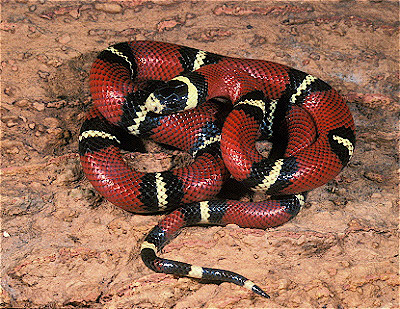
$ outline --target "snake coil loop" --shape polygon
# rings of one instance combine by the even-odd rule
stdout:
[[[349,161],[354,151],[355,141],[355,129],[353,119],[344,99],[326,83],[311,75],[283,65],[267,61],[233,58],[179,45],[148,41],[133,41],[110,46],[99,54],[90,71],[90,89],[94,103],[82,126],[79,138],[79,150],[84,173],[98,192],[117,206],[135,213],[148,213],[171,211],[146,237],[141,247],[141,256],[145,264],[154,271],[208,280],[232,282],[245,287],[262,296],[269,297],[265,292],[245,277],[229,271],[202,267],[161,258],[156,255],[177,233],[182,227],[200,224],[219,225],[236,224],[242,227],[265,229],[285,223],[297,214],[304,202],[306,192],[323,185],[335,177]],[[132,170],[121,157],[120,149],[136,150],[140,145],[135,136],[148,138],[186,151],[193,156],[193,164],[169,171],[148,173]],[[230,175],[248,188],[272,195],[270,200],[259,202],[244,202],[233,200],[215,200],[216,195]],[[221,96],[231,101],[233,107],[228,116],[221,118],[221,108],[211,100]],[[260,139],[266,139],[274,144],[268,157],[263,157],[256,149],[255,144]]]

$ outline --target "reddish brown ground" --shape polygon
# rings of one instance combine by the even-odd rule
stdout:
[[[326,308],[379,307],[395,308],[399,306],[398,253],[398,159],[399,73],[398,42],[399,36],[398,3],[382,1],[298,2],[294,1],[260,2],[177,1],[151,2],[139,1],[109,2],[3,1],[1,27],[2,200],[1,251],[1,306],[10,307],[168,308],[215,307],[221,308],[320,307]],[[189,279],[154,273],[144,267],[138,255],[138,243],[161,217],[133,215],[118,209],[98,196],[82,174],[77,154],[78,130],[90,102],[88,87],[88,71],[96,53],[113,43],[136,39],[159,40],[182,44],[232,56],[273,60],[301,69],[324,79],[346,96],[357,126],[357,148],[353,160],[337,179],[310,193],[307,205],[293,221],[281,227],[265,231],[239,228],[235,226],[187,229],[165,249],[165,256],[206,266],[226,268],[246,275],[270,293],[273,298],[266,300],[232,284],[208,285]]]

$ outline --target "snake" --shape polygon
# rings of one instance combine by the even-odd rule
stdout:
[[[355,124],[345,99],[333,88],[317,77],[285,65],[265,60],[235,58],[177,44],[153,41],[133,41],[114,44],[100,52],[94,61],[89,74],[89,84],[93,104],[87,113],[79,134],[79,151],[82,168],[88,180],[101,195],[116,206],[136,214],[166,213],[165,217],[146,235],[141,244],[140,256],[147,267],[156,272],[190,277],[205,282],[231,282],[269,299],[268,294],[252,281],[233,271],[199,266],[160,257],[159,253],[184,227],[196,225],[221,225],[235,224],[244,228],[266,229],[280,225],[292,219],[304,205],[307,192],[323,185],[335,178],[351,159],[355,146]],[[159,172],[150,172],[133,168],[124,160],[123,151],[144,152],[146,139],[190,154],[191,160],[186,165]],[[262,192],[270,197],[263,201],[227,199],[217,194],[231,181],[254,192]],[[272,145],[268,154],[261,153],[257,145],[260,140],[268,141]]]

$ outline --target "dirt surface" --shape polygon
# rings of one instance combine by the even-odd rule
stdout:
[[[399,60],[399,7],[396,2],[376,1],[301,2],[289,1],[266,2],[171,1],[80,2],[66,1],[6,1],[2,0],[1,36],[2,214],[1,237],[1,303],[2,307],[91,308],[238,308],[319,307],[326,308],[379,307],[394,308],[399,306],[398,251],[398,174]],[[239,272],[256,282],[272,296],[269,301],[233,284],[204,284],[194,280],[153,273],[143,265],[138,255],[138,244],[161,217],[133,215],[116,208],[97,194],[82,174],[77,153],[79,127],[90,104],[88,73],[95,54],[113,43],[137,39],[158,40],[186,45],[230,56],[272,60],[292,66],[324,79],[346,96],[357,126],[357,147],[352,161],[336,179],[309,193],[307,205],[292,222],[271,230],[242,229],[235,226],[187,229],[165,249],[164,256],[205,266],[223,268]]]

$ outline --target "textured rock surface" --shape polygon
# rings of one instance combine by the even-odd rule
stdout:
[[[67,308],[87,306],[93,308],[161,308],[216,307],[220,308],[273,307],[398,307],[398,209],[400,205],[397,188],[398,180],[397,122],[399,114],[398,4],[381,1],[316,2],[312,1],[263,2],[179,1],[147,2],[143,1],[65,2],[2,1],[2,45],[1,74],[2,174],[1,277],[0,302],[3,307],[38,307]],[[356,121],[358,138],[355,156],[347,168],[334,180],[309,194],[307,205],[293,221],[279,228],[268,230],[242,229],[235,226],[187,229],[165,249],[165,256],[206,266],[226,268],[245,275],[264,288],[273,298],[266,300],[232,284],[206,285],[194,280],[153,273],[144,266],[138,256],[138,244],[161,216],[136,216],[118,209],[97,195],[82,174],[77,154],[77,133],[90,101],[88,86],[88,72],[96,53],[113,43],[135,39],[160,40],[200,48],[225,55],[272,60],[295,67],[324,79],[346,96]],[[142,160],[159,160],[158,166],[167,166],[166,158],[157,154]]]

